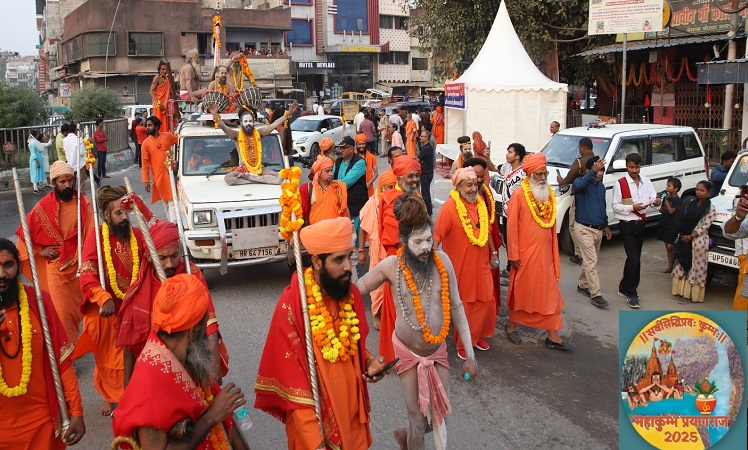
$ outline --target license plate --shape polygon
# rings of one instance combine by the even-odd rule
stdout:
[[[715,252],[709,252],[709,256],[708,259],[709,263],[712,263],[729,267],[739,268],[738,258],[734,256],[728,255],[723,254]]]
[[[265,248],[260,248],[240,250],[233,250],[233,255],[234,259],[246,259],[273,256],[277,253],[278,247],[267,247]]]

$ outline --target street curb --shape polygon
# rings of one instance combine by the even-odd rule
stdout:
[[[107,173],[113,173],[127,169],[134,165],[133,161],[134,155],[134,150],[130,147],[114,153],[110,152],[107,156]],[[12,170],[4,170],[0,172],[0,191],[10,191],[14,190],[14,186]],[[32,188],[32,183],[30,182],[29,167],[17,169],[22,188]]]

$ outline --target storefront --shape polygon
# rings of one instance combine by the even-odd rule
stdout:
[[[294,73],[294,86],[300,89],[304,89],[309,97],[313,97],[319,90],[324,89],[329,81],[329,74],[336,69],[336,63],[331,61],[301,61],[293,63]]]
[[[328,84],[333,85],[338,84],[342,86],[343,91],[358,92],[363,92],[374,85],[374,64],[377,57],[381,50],[380,45],[338,45],[330,48],[328,52],[328,59],[335,64],[335,69],[331,71]]]

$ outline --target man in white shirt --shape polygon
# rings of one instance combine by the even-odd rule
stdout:
[[[313,112],[315,115],[319,114],[319,104],[316,102],[315,102],[312,107]]]
[[[729,239],[735,240],[735,255],[739,261],[739,277],[733,303],[733,310],[744,311],[748,311],[748,278],[744,277],[747,269],[748,261],[747,257],[748,251],[748,220],[745,220],[748,213],[748,196],[742,194],[736,205],[734,215],[723,223],[722,227],[724,236]]]
[[[393,108],[390,116],[389,117],[389,121],[390,125],[393,125],[398,131],[402,126],[403,128],[404,123],[402,119],[399,114],[399,112],[397,108]]]
[[[628,307],[639,309],[639,298],[637,290],[640,279],[640,261],[645,227],[646,211],[651,207],[658,208],[662,202],[658,196],[651,181],[639,174],[642,159],[639,154],[634,153],[627,156],[626,161],[627,174],[616,182],[613,187],[613,201],[612,206],[615,218],[619,219],[620,232],[626,254],[623,276],[619,284],[619,295],[627,298]]]
[[[68,162],[78,175],[78,180],[84,180],[83,175],[85,172],[85,145],[82,138],[79,140],[78,135],[80,131],[75,123],[69,125],[69,131],[63,140],[63,148]],[[94,179],[97,185],[99,184],[99,178],[95,174]]]
[[[366,108],[362,107],[360,107],[359,111],[354,117],[353,123],[356,129],[356,132],[359,133],[361,132],[360,127],[362,121],[364,120],[365,116],[365,112]]]

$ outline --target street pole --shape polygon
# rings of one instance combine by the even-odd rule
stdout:
[[[627,33],[623,33],[623,53],[622,60],[621,83],[621,96],[619,100],[620,104],[620,122],[621,124],[625,123],[625,110],[626,88],[627,66]]]
[[[723,128],[726,130],[732,128],[733,124],[733,109],[735,90],[735,84],[729,84],[725,86],[725,97],[723,115]],[[730,32],[732,35],[728,44],[728,52],[726,60],[732,60],[736,59],[737,53],[737,46],[733,36],[737,31],[739,18],[738,13],[733,13],[731,16],[731,21]],[[731,0],[731,10],[736,11],[738,8],[738,0]]]

